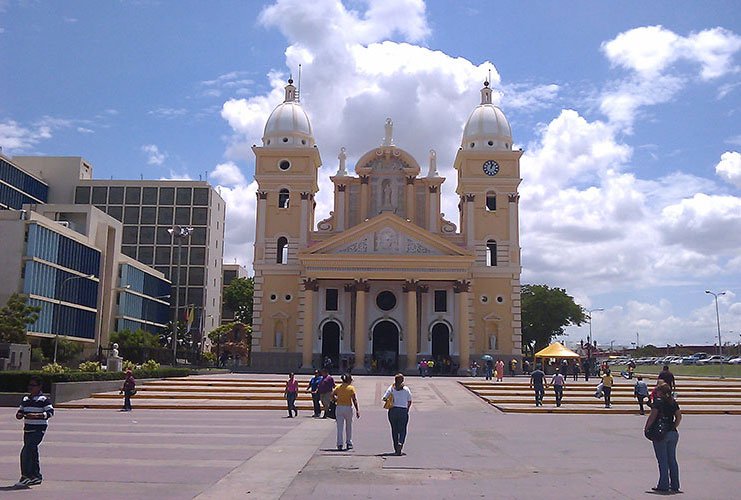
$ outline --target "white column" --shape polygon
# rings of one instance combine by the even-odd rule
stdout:
[[[414,183],[416,178],[412,176],[408,176],[406,179],[406,218],[413,222],[415,219],[416,206],[415,193],[415,188]]]
[[[369,177],[366,175],[360,175],[361,185],[361,189],[360,212],[360,222],[362,223],[368,217],[369,199]]]
[[[428,228],[431,232],[436,233],[439,231],[440,212],[440,204],[439,191],[440,187],[436,185],[431,185],[429,188],[429,213]]]
[[[303,326],[302,367],[305,371],[312,369],[314,332],[313,326],[314,322],[314,295],[318,288],[318,284],[316,279],[308,279],[303,281],[304,290]]]
[[[406,311],[406,330],[404,338],[406,344],[407,364],[406,369],[413,372],[416,368],[417,363],[416,361],[418,348],[417,341],[418,337],[417,324],[417,291],[418,283],[414,281],[408,281],[402,286],[405,293],[405,299],[407,304]]]
[[[355,332],[355,364],[356,368],[355,372],[360,373],[365,373],[365,356],[367,347],[367,343],[366,306],[366,295],[370,288],[367,282],[358,279],[354,284],[356,292]]]
[[[475,198],[475,194],[465,194],[464,198],[466,214],[466,244],[469,249],[473,249],[475,244],[475,226],[474,211],[475,207],[474,202]]]

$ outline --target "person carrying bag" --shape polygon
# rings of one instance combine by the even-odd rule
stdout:
[[[388,410],[388,419],[391,427],[392,439],[395,455],[401,456],[407,433],[407,427],[409,419],[409,410],[412,404],[412,395],[410,389],[404,385],[404,376],[399,372],[395,377],[395,382],[386,391],[383,397],[384,404],[384,408]]]

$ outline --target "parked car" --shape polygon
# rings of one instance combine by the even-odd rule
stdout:
[[[693,356],[686,356],[682,358],[681,363],[683,365],[692,365],[697,364],[698,360],[698,359]]]
[[[703,365],[712,364],[719,364],[724,361],[722,356],[720,355],[712,355],[704,359],[698,361],[697,364]]]
[[[741,357],[736,357],[731,359],[727,362],[730,364],[741,364]]]

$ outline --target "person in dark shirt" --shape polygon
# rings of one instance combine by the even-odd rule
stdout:
[[[536,407],[542,406],[542,403],[544,395],[544,391],[545,375],[540,364],[537,364],[535,370],[531,373],[530,382],[530,388],[534,388],[535,396],[535,401]]]
[[[41,442],[48,427],[48,420],[54,415],[54,409],[49,398],[42,393],[41,380],[36,377],[31,377],[28,384],[29,394],[23,397],[21,404],[16,414],[17,420],[24,420],[24,444],[20,455],[21,473],[21,478],[15,485],[19,487],[37,485],[42,484],[42,476],[40,470],[38,446]]]
[[[321,373],[323,377],[318,385],[317,390],[324,411],[323,418],[327,418],[327,413],[331,400],[332,395],[335,385],[334,379],[329,373],[328,369],[324,368]]]
[[[319,371],[315,369],[314,376],[310,380],[308,386],[306,390],[311,392],[312,399],[313,405],[314,413],[313,417],[317,418],[321,416],[320,399],[318,391],[318,387],[323,378]]]
[[[675,377],[669,369],[669,365],[664,365],[662,372],[658,376],[658,380],[663,380],[667,384],[668,384],[672,391],[675,390]]]
[[[681,409],[673,397],[670,385],[666,383],[657,386],[658,397],[644,426],[644,435],[656,419],[662,419],[667,430],[666,434],[662,438],[652,441],[659,471],[659,479],[657,485],[651,489],[657,492],[680,492],[679,469],[676,457],[676,452],[679,436],[677,429],[682,419]]]

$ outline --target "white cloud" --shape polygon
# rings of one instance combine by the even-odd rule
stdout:
[[[52,128],[48,125],[37,124],[33,129],[25,127],[12,120],[0,122],[0,146],[5,152],[19,151],[23,151],[33,147],[41,141],[52,137]]]
[[[243,184],[247,184],[245,178],[235,163],[231,162],[225,162],[227,163],[218,164],[209,175],[209,178],[213,180],[218,184],[224,186],[231,186]]]
[[[167,158],[167,154],[165,152],[161,152],[157,146],[153,144],[142,145],[141,149],[147,156],[147,163],[151,165],[155,165],[159,166],[163,164]]]
[[[163,118],[176,118],[187,114],[187,109],[183,108],[173,108],[161,107],[149,111],[147,114]]]
[[[741,48],[741,37],[730,31],[722,28],[714,28],[684,36],[679,35],[661,26],[649,26],[631,29],[602,44],[602,51],[612,65],[631,71],[627,79],[618,81],[602,93],[600,108],[609,118],[611,122],[622,127],[629,132],[640,108],[670,101],[694,76],[691,69],[681,66],[683,62],[700,67],[700,80],[711,80],[738,71],[738,66],[734,64],[734,56]],[[730,90],[721,90],[721,97]]]
[[[722,153],[720,161],[716,166],[715,170],[717,174],[726,181],[740,188],[741,188],[741,154],[735,151]]]
[[[714,79],[737,69],[733,62],[733,55],[741,49],[741,37],[730,31],[722,28],[715,28],[691,34],[685,38],[661,26],[646,26],[632,29],[619,34],[616,38],[602,44],[602,50],[613,65],[632,70],[646,80],[659,76],[676,62],[683,60],[700,65],[702,79]]]
[[[84,127],[77,127],[77,132],[85,134],[89,134],[94,133],[94,130]]]

